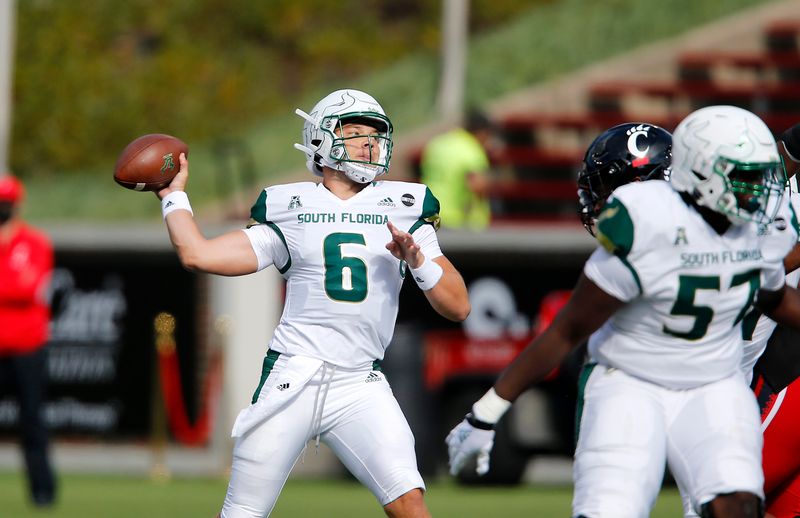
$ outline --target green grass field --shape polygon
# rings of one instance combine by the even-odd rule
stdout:
[[[59,501],[53,509],[45,511],[34,509],[28,503],[23,488],[23,478],[17,473],[1,473],[0,478],[0,518],[193,518],[214,517],[225,495],[226,481],[222,479],[196,478],[177,478],[164,482],[157,482],[144,478],[104,475],[61,475]],[[429,483],[427,500],[433,516],[448,518],[508,518],[521,517],[544,518],[565,518],[570,516],[571,487],[522,486],[509,488],[479,487],[464,488],[447,481]],[[272,518],[331,518],[384,516],[379,506],[370,493],[356,482],[340,480],[292,480],[286,486],[273,514]],[[660,496],[652,518],[662,518],[681,516],[679,496],[674,489],[665,489]]]

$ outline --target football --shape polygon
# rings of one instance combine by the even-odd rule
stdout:
[[[114,180],[123,187],[137,191],[157,191],[168,185],[180,169],[179,157],[180,153],[188,154],[188,147],[181,139],[165,134],[147,134],[136,139],[126,146],[119,156],[114,169]]]

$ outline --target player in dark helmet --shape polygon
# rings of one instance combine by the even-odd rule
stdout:
[[[668,179],[671,162],[672,140],[671,134],[662,128],[648,123],[635,122],[621,124],[608,129],[598,136],[587,149],[582,165],[578,173],[579,214],[584,225],[588,232],[593,235],[595,220],[609,195],[618,187],[629,182],[656,179]]]
[[[675,479],[683,483],[693,511],[702,516],[756,518],[765,493],[761,456],[761,425],[755,401],[741,371],[744,326],[730,324],[743,321],[752,306],[783,324],[796,327],[800,321],[800,291],[786,284],[783,257],[796,246],[800,233],[795,210],[786,197],[770,195],[782,172],[778,148],[768,126],[753,113],[733,106],[708,106],[691,113],[675,128],[669,181],[632,181],[615,189],[597,218],[598,246],[587,261],[570,299],[549,327],[524,348],[446,438],[451,471],[456,473],[475,457],[480,468],[487,469],[496,425],[520,394],[543,379],[588,337],[590,358],[581,377],[581,403],[578,410],[579,426],[573,466],[574,492],[571,516],[595,517],[648,516],[660,490],[667,461]],[[686,261],[688,255],[728,257],[732,250],[757,250],[751,262],[721,259]],[[695,293],[701,291],[704,312],[696,310]],[[749,203],[741,194],[758,199],[758,205]],[[759,286],[748,288],[750,278]]]

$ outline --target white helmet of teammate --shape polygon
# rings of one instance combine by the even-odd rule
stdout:
[[[319,101],[309,114],[297,108],[294,112],[305,120],[303,131],[303,144],[297,144],[293,146],[307,155],[307,167],[314,174],[322,176],[323,165],[342,172],[350,179],[359,183],[368,183],[388,171],[392,150],[392,137],[393,127],[380,104],[369,94],[353,89],[336,90]],[[348,137],[342,134],[342,125],[355,122],[359,122],[376,130],[369,138],[374,144],[370,147],[370,156],[366,159],[351,158],[347,152],[346,141],[352,138],[364,138],[363,135]]]
[[[734,224],[741,224],[745,222],[770,223],[775,216],[786,184],[785,174],[781,164],[775,140],[770,130],[761,119],[749,111],[734,106],[710,106],[693,112],[680,122],[673,134],[671,185],[677,190],[687,192],[701,205],[723,214]]]

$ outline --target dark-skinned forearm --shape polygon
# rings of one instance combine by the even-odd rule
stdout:
[[[531,385],[545,378],[552,370],[560,365],[572,349],[577,346],[580,342],[573,343],[557,326],[553,325],[523,350],[517,357],[504,371],[494,385],[496,393],[502,398],[508,401],[513,401]]]
[[[760,309],[769,317],[780,324],[800,330],[800,292],[796,289],[787,286],[783,290],[776,292],[759,293],[759,302],[756,306]]]
[[[784,259],[784,266],[786,273],[790,273],[800,267],[800,243],[799,243],[793,247],[793,249],[786,256]]]
[[[501,375],[494,387],[496,393],[502,398],[508,401],[513,401],[532,384],[540,381],[555,368],[559,366],[570,352],[583,342],[622,306],[623,302],[606,293],[585,276],[581,274],[571,297],[567,304],[558,314],[551,325],[524,350]]]

